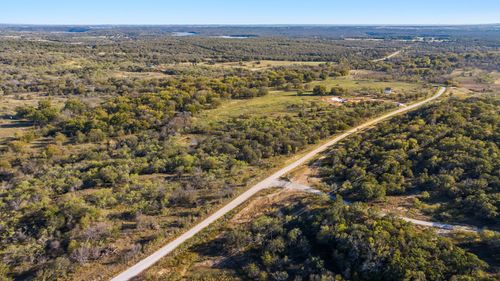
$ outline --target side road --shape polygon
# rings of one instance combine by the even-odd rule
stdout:
[[[391,58],[400,54],[403,51],[399,50],[401,51],[397,51],[388,55],[385,57],[378,59],[372,60],[372,62],[378,62],[390,59]]]
[[[153,265],[163,257],[171,252],[180,245],[229,212],[234,209],[257,193],[265,189],[273,186],[279,178],[285,175],[294,169],[310,160],[318,154],[324,151],[336,143],[357,132],[394,116],[417,108],[440,97],[446,91],[446,87],[441,87],[434,96],[391,112],[366,122],[343,133],[337,136],[308,153],[296,161],[286,166],[262,181],[253,186],[217,211],[181,235],[152,254],[113,278],[112,281],[126,281],[136,276],[146,269]]]
[[[431,227],[447,231],[457,230],[455,231],[478,232],[482,231],[479,228],[471,226],[450,224],[414,219],[408,217],[402,216],[397,217],[413,224],[427,227]],[[331,199],[335,199],[335,195],[328,194],[321,191],[310,186],[304,185],[298,183],[281,180],[275,181],[275,186],[282,187],[288,189],[296,190],[308,193],[319,195],[328,195]],[[345,204],[351,204],[351,202],[344,200]],[[387,215],[387,213],[379,213],[383,216]]]

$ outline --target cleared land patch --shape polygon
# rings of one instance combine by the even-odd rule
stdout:
[[[248,99],[232,100],[224,102],[222,105],[215,109],[205,111],[194,121],[200,124],[222,121],[231,118],[242,116],[276,116],[285,115],[289,113],[287,109],[291,106],[298,105],[304,105],[310,102],[315,102],[327,106],[332,103],[325,100],[325,97],[313,95],[309,91],[299,95],[296,91],[271,91],[267,96]],[[324,85],[329,89],[333,87],[342,87],[351,90],[354,94],[365,89],[376,92],[380,92],[389,87],[395,90],[393,96],[399,93],[404,94],[422,91],[423,85],[401,82],[381,82],[365,80],[354,80],[347,78],[340,78],[338,79],[330,79],[323,81],[312,82],[309,87],[312,88],[317,85]],[[369,99],[372,100],[377,100],[386,102],[390,102],[391,95],[387,95],[382,99]],[[362,95],[356,95],[356,99],[363,99]]]
[[[315,66],[326,63],[328,62],[304,61],[289,61],[267,60],[263,60],[259,61],[252,61],[230,62],[205,62],[207,61],[196,63],[188,62],[166,65],[170,67],[175,66],[187,67],[185,66],[202,66],[224,68],[243,68],[248,69],[254,71],[263,70],[276,67],[282,67],[302,65],[303,66]]]
[[[327,104],[321,101],[321,97],[309,95],[299,95],[295,92],[275,91],[271,91],[268,95],[251,99],[233,100],[225,102],[217,108],[202,113],[201,116],[197,117],[195,122],[215,122],[225,120],[230,118],[237,117],[244,115],[248,116],[269,115],[281,115],[286,114],[287,108],[292,105],[297,105],[304,104],[308,102],[315,102]]]
[[[477,69],[460,69],[452,72],[449,77],[454,82],[458,84],[458,86],[467,89],[471,91],[480,92],[491,92],[500,90],[500,72],[495,71],[489,72],[483,70]]]
[[[311,82],[311,86],[321,85],[326,86],[328,90],[334,87],[340,87],[348,89],[353,91],[358,90],[363,88],[367,88],[382,91],[386,88],[390,87],[396,92],[401,92],[405,91],[416,90],[423,85],[413,83],[401,82],[388,82],[369,80],[355,80],[349,77],[345,78],[328,79],[323,81],[317,81]]]

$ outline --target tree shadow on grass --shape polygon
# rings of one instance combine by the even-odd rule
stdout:
[[[6,118],[0,118],[8,120],[8,123],[6,123],[0,124],[0,129],[4,128],[4,129],[23,128],[33,126],[33,122],[29,121],[21,120],[14,120]]]

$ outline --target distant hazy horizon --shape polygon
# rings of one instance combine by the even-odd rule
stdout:
[[[122,24],[118,23],[114,24],[87,24],[83,23],[79,24],[68,24],[64,23],[54,24],[19,23],[0,22],[0,26],[52,26],[56,27],[61,26],[74,26],[97,27],[303,27],[377,27],[450,27],[461,27],[500,26],[500,22],[491,23],[449,24],[354,24],[356,23],[350,24],[295,24],[291,23],[269,24],[264,23],[260,24],[216,24],[161,24],[143,24],[139,23],[127,24]]]
[[[49,0],[43,1],[25,0],[3,2],[0,14],[0,24],[41,25],[406,25],[479,25],[500,23],[500,1],[492,0],[473,1],[459,0],[443,0],[397,1],[393,0],[377,1],[362,0],[354,1],[311,0],[307,1],[291,0],[248,0],[236,1],[220,0],[204,1],[200,0],[166,1],[144,0],[140,1],[126,0],[116,0],[100,1],[94,0],[76,1]]]

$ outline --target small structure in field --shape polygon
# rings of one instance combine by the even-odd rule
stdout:
[[[392,88],[388,87],[384,89],[384,93],[387,94],[392,94],[393,91]]]

